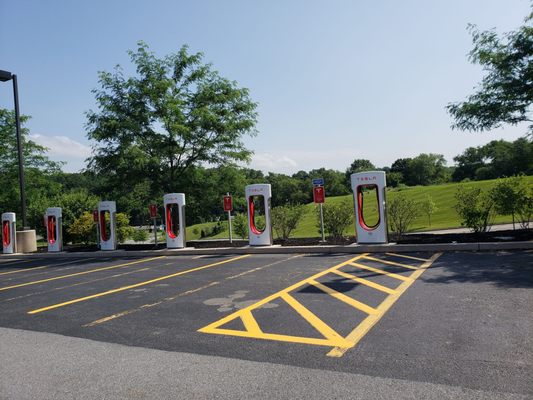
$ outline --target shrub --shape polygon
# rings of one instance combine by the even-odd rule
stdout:
[[[431,215],[437,211],[438,209],[430,194],[426,194],[425,198],[424,199],[420,204],[421,209],[424,214],[428,217],[428,226],[431,226]]]
[[[288,239],[293,230],[294,231],[304,215],[305,209],[303,205],[288,205],[276,207],[272,209],[272,228],[278,237],[282,238],[284,240]]]
[[[338,204],[324,204],[323,207],[324,229],[331,237],[337,239],[342,238],[345,230],[353,221],[353,206],[346,200]],[[320,214],[318,206],[317,209],[317,226],[320,231]]]
[[[149,234],[147,230],[140,228],[136,228],[138,229],[134,229],[131,236],[134,241],[137,242],[144,242],[148,240],[149,236]]]
[[[513,229],[515,228],[515,216],[521,207],[522,209],[525,203],[527,206],[527,198],[528,186],[523,177],[519,176],[510,178],[500,179],[491,190],[490,194],[494,203],[495,210],[498,214],[505,215],[512,215]]]
[[[461,219],[461,225],[469,228],[477,233],[482,232],[486,232],[492,223],[495,213],[494,206],[494,202],[488,191],[484,191],[479,188],[467,188],[463,186],[460,186],[457,191],[455,197],[457,201],[455,208]]]
[[[391,229],[395,234],[398,241],[401,238],[403,234],[407,232],[412,224],[419,214],[419,206],[415,201],[408,199],[404,194],[399,194],[389,202],[387,212],[389,225]]]
[[[116,213],[116,228],[117,242],[122,243],[132,236],[134,229],[133,227],[129,225],[129,216],[124,213]]]
[[[245,214],[238,213],[240,214],[236,214],[232,222],[233,231],[234,231],[236,235],[240,236],[242,239],[246,238],[248,234],[247,217]]]
[[[73,220],[70,225],[66,227],[65,230],[73,244],[79,243],[88,244],[95,241],[96,235],[96,227],[93,221],[92,213],[84,211],[81,216]]]

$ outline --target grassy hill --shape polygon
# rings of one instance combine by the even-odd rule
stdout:
[[[464,183],[453,183],[430,186],[423,186],[409,187],[397,189],[389,189],[387,192],[387,201],[391,200],[401,192],[410,199],[417,201],[422,201],[429,194],[436,205],[437,209],[431,218],[431,226],[429,226],[427,216],[421,214],[412,226],[412,231],[422,231],[460,227],[460,220],[455,210],[455,194],[459,185],[464,185],[468,187],[478,187],[484,189],[488,189],[495,184],[496,180],[487,180]],[[316,206],[312,203],[306,205],[306,213],[295,232],[291,235],[294,237],[319,237],[319,231],[317,227]],[[217,224],[213,222],[195,225],[187,228],[188,240],[194,240],[200,237],[198,232],[203,228]],[[344,201],[348,202],[349,206],[353,208],[353,195],[333,197],[326,197],[326,203],[340,203]],[[224,231],[219,234],[207,239],[228,238],[227,221],[223,221]],[[503,216],[497,215],[494,223],[507,223],[511,222],[511,216]],[[354,223],[344,232],[348,235],[354,235]],[[376,210],[369,210],[370,212],[367,219],[370,220],[376,215]],[[527,182],[533,186],[533,176],[527,176]]]

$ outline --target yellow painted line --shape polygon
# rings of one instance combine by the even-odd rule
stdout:
[[[419,268],[411,265],[403,264],[391,261],[380,259],[368,256],[366,257],[363,258],[367,260],[377,261],[377,262],[389,265],[395,266],[416,270]]]
[[[395,294],[389,295],[377,308],[377,313],[370,315],[363,320],[345,339],[350,342],[350,346],[338,346],[331,350],[327,355],[331,357],[340,357],[344,355],[346,351],[355,346],[383,316],[392,306],[398,299],[426,269],[430,267],[433,263],[442,253],[436,253],[417,270],[410,275],[411,280],[403,282],[397,289]]]
[[[213,286],[220,284],[223,281],[214,281],[197,288],[178,293],[178,294],[165,298],[155,303],[147,304],[128,310],[122,312],[98,319],[82,326],[85,327],[89,327],[110,321],[114,319],[147,309],[165,302],[172,301],[180,297],[195,293]],[[298,254],[287,258],[245,271],[241,273],[224,278],[224,281],[234,279],[284,262],[302,256],[302,254]]]
[[[364,303],[358,301],[335,290],[312,279],[309,283],[326,293],[339,300],[345,303],[350,305],[355,308],[368,314],[375,314],[377,310],[373,308]]]
[[[126,286],[110,290],[79,298],[37,309],[29,311],[28,314],[35,314],[73,304],[108,295],[143,286],[182,275],[227,263],[248,257],[251,255],[243,255],[240,256],[214,263],[198,267],[168,275]]]
[[[409,259],[420,261],[424,262],[428,260],[428,259],[411,256],[406,255],[397,253],[384,253],[387,255],[392,256]]]
[[[263,333],[260,328],[257,322],[253,316],[251,311],[247,311],[242,313],[241,315],[241,319],[243,322],[245,328],[248,332],[252,334],[259,335]]]
[[[352,262],[348,265],[361,269],[376,273],[389,276],[389,277],[404,281],[408,281],[412,280],[408,277],[393,273],[361,264],[353,262]]]
[[[375,289],[389,294],[394,294],[395,290],[382,285],[376,283],[369,280],[352,275],[339,270],[332,271],[332,272],[338,275],[364,285]]]
[[[23,287],[31,285],[63,279],[76,276],[84,275],[96,272],[101,271],[124,267],[144,262],[151,261],[157,259],[163,258],[166,256],[158,256],[160,257],[155,257],[144,259],[122,264],[99,268],[81,272],[64,275],[56,277],[48,278],[34,281],[0,288],[0,291],[3,291],[16,288]]]
[[[8,272],[0,273],[0,275],[4,275],[22,272],[30,272],[34,270],[36,270],[53,267],[65,265],[72,264],[82,261],[84,262],[88,260],[95,260],[95,256],[90,258],[80,259],[76,260],[72,260],[60,263],[49,264],[47,265],[35,267],[30,267]],[[41,273],[38,274],[32,275],[33,278],[33,276],[43,274]]]

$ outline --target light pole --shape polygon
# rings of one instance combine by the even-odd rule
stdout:
[[[25,180],[24,177],[24,161],[22,147],[22,141],[20,125],[20,118],[18,96],[17,75],[7,71],[0,70],[0,81],[2,82],[13,81],[14,102],[15,110],[15,117],[16,131],[18,155],[19,178],[22,218],[23,230],[29,229],[27,224],[26,211]]]

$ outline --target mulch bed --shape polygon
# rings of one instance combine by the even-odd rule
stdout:
[[[481,233],[445,233],[441,234],[415,233],[406,234],[399,240],[395,240],[391,235],[390,240],[400,244],[423,244],[456,243],[495,242],[529,241],[533,240],[533,230],[528,230],[518,229],[516,230],[510,230]],[[273,241],[275,245],[288,246],[307,246],[330,245],[348,245],[356,243],[356,238],[352,236],[347,238],[337,239],[328,238],[324,243],[318,238],[293,238],[286,240],[277,239]],[[230,243],[229,240],[201,240],[187,242],[187,247],[202,248],[214,248],[241,247],[248,246],[248,240],[237,239]],[[156,246],[152,244],[135,244],[119,245],[117,249],[129,251],[150,250],[162,250],[166,248],[164,241]],[[98,250],[95,245],[68,245],[63,249],[68,252],[89,252]],[[40,247],[37,252],[47,252],[46,247]]]

